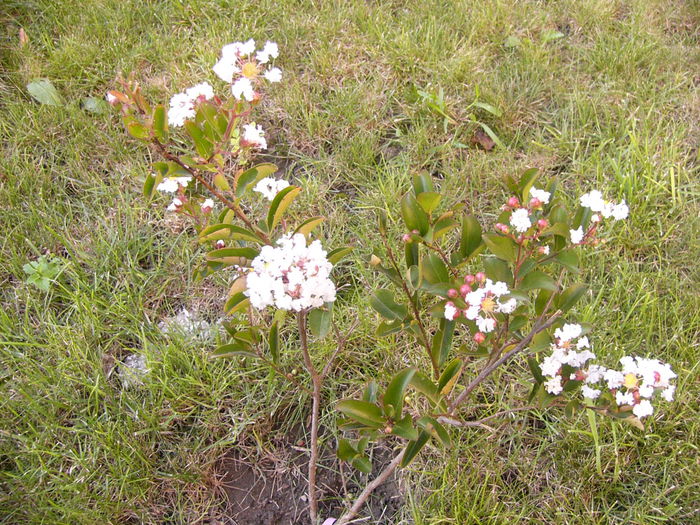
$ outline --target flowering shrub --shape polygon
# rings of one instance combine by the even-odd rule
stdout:
[[[410,341],[412,366],[400,371],[382,388],[372,380],[360,398],[343,399],[334,407],[343,417],[338,423],[346,434],[339,442],[337,455],[363,472],[370,472],[369,445],[385,439],[400,445],[398,454],[336,523],[347,523],[361,508],[370,493],[399,466],[407,466],[430,440],[449,447],[451,427],[483,427],[485,421],[519,410],[562,405],[568,414],[585,409],[643,426],[639,420],[653,413],[652,399],[673,400],[675,375],[669,366],[655,359],[624,357],[619,371],[594,363],[595,334],[588,327],[569,321],[571,310],[588,288],[572,281],[579,271],[579,251],[600,242],[606,229],[629,215],[627,204],[606,201],[597,189],[582,195],[574,209],[556,191],[556,183],[536,187],[537,171],[528,169],[519,179],[509,178],[505,181],[510,194],[493,226],[485,228],[459,204],[446,207],[430,176],[417,174],[400,203],[403,235],[391,236],[387,216],[378,217],[383,247],[375,249],[370,262],[392,287],[378,289],[368,301],[381,318],[375,336],[404,338]],[[311,217],[292,225],[285,215],[302,188],[274,178],[274,164],[251,164],[256,152],[268,148],[263,128],[250,119],[266,84],[281,82],[282,72],[270,62],[280,54],[277,45],[268,41],[260,51],[253,40],[225,45],[213,72],[228,85],[232,96],[220,98],[206,81],[172,97],[168,111],[162,104],[151,107],[135,82],[124,82],[122,91],[109,91],[107,101],[119,108],[128,134],[149,144],[162,160],[155,161],[143,187],[148,198],[163,192],[173,197],[165,210],[192,217],[201,243],[210,248],[197,274],[200,278],[228,268],[232,282],[224,310],[238,319],[228,343],[214,350],[215,356],[248,356],[260,359],[312,396],[309,472],[309,502],[311,522],[319,520],[315,478],[318,459],[318,426],[323,382],[350,335],[336,332],[337,350],[321,369],[316,369],[309,346],[308,331],[318,338],[329,336],[336,291],[332,268],[351,249],[342,247],[327,253],[313,234],[323,217]],[[464,419],[461,410],[472,392],[496,370],[520,354],[526,355],[534,380],[527,404],[477,420]],[[296,318],[300,351],[312,388],[280,367],[279,338],[288,314]],[[252,308],[261,312],[255,316],[241,315]],[[264,210],[259,218],[250,210]],[[418,395],[406,396],[408,388]]]

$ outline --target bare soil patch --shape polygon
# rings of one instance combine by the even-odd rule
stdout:
[[[225,511],[228,525],[309,525],[307,506],[307,466],[308,454],[300,447],[288,443],[279,446],[273,451],[263,456],[243,457],[241,451],[232,451],[223,458],[218,468],[222,488],[226,494]],[[373,471],[370,478],[346,465],[341,466],[331,452],[327,450],[318,468],[319,515],[323,520],[330,517],[338,518],[344,509],[364,487],[368,479],[373,479],[393,457],[390,449],[379,449],[373,459]],[[402,506],[403,499],[398,480],[391,478],[373,493],[363,511],[368,523],[389,524]]]

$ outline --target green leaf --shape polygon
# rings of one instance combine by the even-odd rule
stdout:
[[[435,210],[439,204],[442,196],[438,193],[432,192],[424,192],[417,195],[416,199],[418,203],[421,207],[427,214],[431,214]]]
[[[363,401],[371,403],[376,403],[377,400],[378,388],[377,382],[374,380],[370,380],[363,392]]]
[[[235,356],[240,357],[250,357],[255,358],[259,357],[255,353],[251,351],[247,345],[237,342],[220,346],[213,351],[212,356],[216,358],[225,357],[231,357]]]
[[[398,373],[388,385],[383,398],[383,404],[387,412],[389,407],[393,407],[394,419],[400,419],[402,413],[405,389],[406,389],[416,371],[414,368],[407,368]]]
[[[417,196],[425,192],[434,192],[434,187],[431,175],[425,172],[413,176],[413,184],[414,192]]]
[[[478,122],[479,125],[483,130],[500,148],[505,149],[505,146],[495,132],[486,123],[482,122]]]
[[[303,222],[300,226],[299,225],[293,233],[300,233],[307,236],[318,226],[326,219],[323,217],[318,216],[316,217],[312,217]]]
[[[202,130],[196,123],[188,119],[184,124],[185,129],[192,139],[196,150],[199,156],[205,159],[209,159],[212,155],[214,150],[214,145],[207,139]]]
[[[410,415],[406,415],[405,417],[398,421],[396,421],[392,428],[391,434],[401,437],[410,441],[417,439],[419,435],[418,431],[414,428],[412,419]]]
[[[465,215],[462,222],[462,232],[460,246],[460,252],[464,258],[472,256],[482,244],[482,229],[477,219],[471,215]]]
[[[547,349],[550,345],[551,341],[551,337],[547,331],[542,331],[544,332],[540,332],[534,336],[529,348],[530,352],[536,352],[541,351]]]
[[[543,311],[553,292],[549,290],[545,289],[541,289],[536,298],[535,303],[535,311],[536,315],[542,315]]]
[[[277,321],[274,321],[271,326],[269,333],[268,342],[270,353],[273,363],[279,364],[280,360],[280,348],[279,329],[279,325]]]
[[[412,462],[415,457],[425,445],[428,441],[430,437],[430,433],[426,431],[422,431],[416,440],[410,441],[406,447],[401,463],[401,467],[405,468],[407,466]]]
[[[381,428],[385,423],[385,419],[380,408],[374,404],[365,401],[353,400],[342,400],[336,404],[336,409],[351,419],[357,422],[372,428]]]
[[[538,175],[538,168],[530,168],[524,172],[520,179],[518,183],[518,187],[521,195],[522,201],[523,203],[529,202],[529,192],[536,180]]]
[[[224,307],[224,311],[227,315],[231,315],[248,307],[250,302],[247,296],[242,292],[231,295],[226,302]]]
[[[543,382],[544,380],[539,363],[537,361],[534,357],[528,357],[528,365],[534,378],[539,383]]]
[[[288,208],[300,192],[302,188],[294,186],[289,186],[278,192],[270,205],[270,207],[267,218],[267,226],[270,232],[278,225]]]
[[[199,233],[199,242],[208,242],[222,239],[243,240],[260,244],[261,240],[252,232],[244,228],[230,224],[217,224],[206,227]]]
[[[516,257],[516,252],[515,243],[510,239],[494,233],[489,233],[481,235],[486,245],[493,254],[500,259],[510,262],[514,262]]]
[[[567,35],[557,30],[553,30],[549,29],[550,30],[544,30],[541,35],[541,40],[545,43],[563,38]]]
[[[403,219],[409,231],[417,231],[422,235],[427,234],[429,227],[429,223],[427,214],[419,204],[415,197],[412,193],[406,193],[401,201],[401,211]]]
[[[239,247],[235,248],[225,248],[213,250],[206,254],[206,258],[208,261],[221,263],[229,265],[235,265],[244,266],[249,260],[253,260],[258,255],[259,251],[253,248],[247,247]]]
[[[110,105],[103,99],[95,97],[84,97],[81,102],[81,106],[84,110],[94,114],[105,114],[109,112]]]
[[[329,332],[331,327],[333,302],[325,304],[324,308],[317,308],[310,311],[308,315],[309,325],[312,334],[318,339],[324,339]]]
[[[572,308],[580,299],[588,289],[588,286],[584,284],[574,284],[562,292],[560,296],[556,298],[557,308],[563,312],[565,312]]]
[[[276,165],[269,163],[262,163],[250,168],[239,175],[236,181],[235,195],[240,198],[248,189],[255,185],[258,181],[275,173],[278,169]]]
[[[447,364],[438,381],[438,390],[441,396],[446,396],[449,394],[460,377],[463,367],[463,363],[459,358],[455,358]]]
[[[150,199],[156,191],[157,187],[163,179],[162,175],[158,174],[156,175],[148,174],[145,180],[143,189],[143,193],[145,197]]]
[[[349,440],[342,438],[338,442],[338,447],[336,453],[338,458],[342,461],[349,461],[358,455],[359,453]]]
[[[403,324],[401,320],[396,320],[388,322],[384,320],[379,324],[375,332],[377,337],[386,337],[397,332],[401,331]]]
[[[231,188],[225,176],[221,173],[214,174],[213,181],[214,185],[219,189],[223,191],[227,191]]]
[[[419,246],[417,242],[412,241],[404,243],[404,247],[406,266],[408,268],[418,264],[419,260]]]
[[[441,442],[443,446],[447,448],[451,447],[451,440],[448,433],[442,425],[433,418],[424,416],[417,421],[418,426],[422,427],[440,442]]]
[[[392,293],[388,290],[384,289],[379,289],[370,299],[370,305],[381,315],[387,319],[392,320],[403,320],[408,316],[408,311],[405,305],[399,304],[395,301]]]
[[[150,138],[150,133],[149,129],[132,117],[130,118],[125,118],[126,128],[129,134],[135,138],[142,140],[146,140]]]
[[[421,262],[421,276],[423,281],[426,281],[431,284],[435,284],[450,283],[450,278],[447,268],[442,260],[435,254],[428,254]]]
[[[353,251],[353,247],[342,247],[334,249],[327,254],[327,258],[330,263],[334,265],[338,264],[344,257]]]
[[[29,83],[26,87],[30,95],[41,104],[53,106],[60,106],[64,105],[63,99],[53,85],[50,80],[44,78],[40,79],[37,79]]]
[[[579,268],[578,269],[579,259],[576,250],[572,249],[568,249],[563,251],[556,255],[554,260],[574,272],[578,272]]]
[[[449,355],[452,343],[454,333],[455,321],[446,320],[443,316],[440,320],[439,328],[433,337],[431,347],[431,353],[441,367]]]
[[[510,286],[512,286],[513,280],[513,276],[509,264],[505,261],[496,257],[489,256],[482,259],[486,276],[496,282],[500,281],[504,282]]]
[[[537,270],[531,272],[524,277],[519,287],[520,290],[524,290],[543,289],[555,292],[558,290],[557,285],[554,279],[542,271]]]
[[[449,215],[438,219],[433,226],[433,239],[436,240],[445,235],[457,227],[458,227],[459,223]]]
[[[167,142],[168,138],[167,134],[168,132],[168,125],[165,108],[162,104],[158,104],[154,110],[153,115],[153,131],[156,138],[162,143]]]
[[[501,117],[502,113],[499,109],[492,105],[488,103],[476,101],[472,105],[480,108],[484,110],[497,117]]]
[[[439,395],[437,386],[434,383],[428,376],[421,372],[417,371],[411,379],[411,384],[417,391],[422,393],[431,401],[436,404],[439,400]]]
[[[372,465],[370,461],[367,457],[363,456],[359,456],[352,459],[351,463],[353,467],[362,472],[368,474],[370,474],[372,470]]]

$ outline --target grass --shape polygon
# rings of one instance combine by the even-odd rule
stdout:
[[[573,195],[595,186],[629,203],[633,213],[607,243],[587,256],[584,277],[593,291],[578,309],[581,319],[596,326],[594,345],[611,360],[625,354],[656,355],[672,363],[679,375],[678,400],[661,409],[645,433],[598,419],[599,449],[584,415],[569,420],[557,412],[513,420],[498,434],[464,431],[451,451],[429,450],[407,473],[405,514],[396,521],[422,523],[693,523],[699,519],[699,386],[700,178],[698,163],[700,3],[668,0],[527,2],[364,2],[92,1],[4,1],[0,82],[0,305],[0,520],[9,523],[198,523],[221,515],[214,470],[217,458],[243,443],[269,450],[274,427],[290,428],[304,419],[304,402],[264,368],[208,359],[214,341],[162,335],[157,322],[185,306],[213,322],[220,316],[222,281],[193,282],[188,275],[202,255],[184,225],[163,217],[162,205],[141,199],[139,183],[147,168],[146,151],[127,140],[112,115],[93,116],[80,108],[81,97],[103,95],[119,72],[134,72],[150,95],[162,99],[204,77],[215,83],[210,69],[222,44],[249,36],[280,42],[285,80],[263,105],[264,125],[271,130],[271,155],[307,187],[299,209],[328,216],[322,235],[329,246],[352,243],[360,249],[337,277],[345,287],[337,306],[340,321],[360,315],[363,321],[330,386],[332,398],[344,396],[377,368],[397,369],[409,349],[383,340],[376,349],[369,341],[376,322],[367,309],[365,289],[378,285],[365,260],[378,239],[373,219],[378,208],[397,218],[397,199],[408,186],[409,173],[427,169],[454,203],[460,201],[488,222],[503,197],[502,176],[535,166]],[[490,152],[454,147],[454,141],[469,142],[470,128],[449,126],[419,103],[414,88],[445,92],[447,107],[459,120],[477,95],[502,110],[502,117],[479,113],[507,146]],[[22,266],[39,253],[51,253],[65,261],[64,274],[48,294],[25,284]],[[482,400],[496,408],[522,398],[528,386],[519,364],[480,391]],[[152,372],[141,389],[122,390],[114,365],[134,351],[145,353]],[[49,77],[68,103],[63,107],[40,106],[29,98],[24,85],[36,77]],[[18,28],[25,28],[30,44],[19,47]],[[543,33],[561,31],[563,38],[542,42]],[[296,357],[290,342],[285,364],[293,368]],[[507,36],[519,36],[520,46],[504,47]],[[320,346],[319,361],[333,349]]]

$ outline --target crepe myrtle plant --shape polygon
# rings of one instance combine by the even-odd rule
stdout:
[[[413,366],[400,370],[382,389],[372,380],[359,398],[344,399],[335,406],[345,417],[339,424],[349,435],[339,441],[338,456],[364,471],[371,471],[367,451],[372,443],[386,439],[396,445],[397,455],[359,496],[336,525],[345,524],[360,511],[369,494],[398,467],[407,467],[430,440],[449,448],[451,427],[479,427],[493,430],[485,423],[519,411],[561,406],[568,415],[585,410],[628,422],[643,430],[641,419],[653,414],[652,400],[673,400],[675,375],[670,366],[656,359],[627,356],[620,360],[620,370],[597,364],[589,327],[571,321],[571,309],[587,291],[587,285],[575,282],[579,273],[580,251],[605,241],[605,232],[629,215],[627,203],[606,201],[600,191],[593,190],[581,196],[573,209],[557,195],[555,182],[544,188],[536,186],[537,170],[531,169],[516,179],[508,176],[504,182],[511,196],[504,202],[496,221],[486,228],[460,204],[441,211],[442,198],[429,175],[416,175],[399,205],[404,234],[391,236],[386,214],[379,215],[379,229],[384,246],[373,253],[370,263],[392,286],[375,291],[369,302],[383,320],[377,327],[376,336],[406,339],[413,350]],[[525,357],[533,378],[526,404],[477,419],[468,419],[470,395],[497,370],[520,356]]]
[[[623,357],[620,371],[595,364],[588,326],[566,321],[571,309],[587,290],[585,285],[571,282],[578,272],[579,250],[602,242],[607,229],[630,213],[625,203],[607,202],[596,189],[582,196],[575,210],[568,210],[566,199],[555,197],[555,183],[542,190],[535,186],[537,171],[530,170],[517,180],[509,177],[505,182],[512,195],[504,204],[496,222],[486,229],[460,205],[441,209],[442,198],[428,175],[416,175],[399,205],[404,234],[391,235],[386,215],[379,216],[379,230],[383,243],[371,256],[370,263],[392,286],[377,290],[368,301],[381,317],[375,336],[407,339],[413,365],[398,372],[384,387],[371,380],[359,398],[343,399],[335,405],[345,437],[338,440],[337,456],[364,473],[372,470],[368,450],[378,442],[386,439],[398,454],[364,489],[339,519],[328,518],[325,523],[347,524],[361,509],[371,493],[399,467],[406,467],[431,440],[449,447],[451,427],[488,427],[487,422],[517,411],[561,405],[569,414],[586,409],[641,426],[640,420],[653,412],[652,400],[659,397],[672,401],[675,375],[668,365],[652,358]],[[331,320],[337,292],[331,270],[352,248],[340,247],[327,252],[312,234],[325,218],[312,216],[292,223],[285,214],[303,188],[273,177],[278,168],[270,163],[253,163],[257,154],[268,147],[264,130],[252,118],[266,85],[281,82],[283,72],[272,64],[280,51],[271,41],[258,50],[253,40],[225,45],[213,71],[228,87],[229,95],[220,95],[205,81],[171,97],[169,106],[149,103],[136,81],[121,81],[121,89],[108,92],[107,100],[120,111],[127,133],[148,145],[159,160],[153,162],[143,187],[148,199],[163,193],[172,197],[165,210],[190,218],[207,253],[195,272],[198,279],[223,270],[231,281],[225,307],[228,341],[213,351],[213,356],[259,359],[312,398],[307,487],[311,523],[319,523],[316,472],[319,455],[318,436],[323,384],[356,325],[342,335]],[[463,410],[475,389],[498,369],[520,355],[526,356],[534,380],[527,404],[475,420],[466,418]],[[299,352],[307,378],[286,370],[281,361],[281,336],[292,322],[297,326]],[[313,355],[309,335],[318,340],[334,334],[336,349],[321,365]]]

